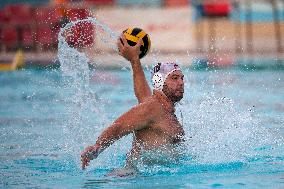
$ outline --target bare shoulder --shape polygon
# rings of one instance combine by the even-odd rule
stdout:
[[[156,114],[154,113],[160,112],[161,108],[161,105],[157,99],[156,99],[152,96],[148,97],[146,98],[148,99],[144,99],[146,100],[138,105],[139,106],[146,110],[150,113]]]

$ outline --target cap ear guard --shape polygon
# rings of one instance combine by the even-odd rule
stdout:
[[[152,84],[154,89],[162,91],[164,83],[164,81],[163,77],[161,73],[158,72],[156,73],[152,76]]]

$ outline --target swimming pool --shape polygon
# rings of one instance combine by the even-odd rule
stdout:
[[[185,153],[180,162],[176,164],[141,166],[139,176],[128,178],[119,178],[105,177],[106,173],[114,168],[123,166],[125,159],[125,155],[131,147],[131,136],[125,137],[101,154],[98,159],[93,161],[87,170],[82,171],[80,167],[80,152],[88,145],[93,144],[101,131],[119,115],[137,103],[134,95],[131,78],[131,73],[128,69],[118,70],[93,70],[86,78],[66,76],[59,70],[42,70],[30,69],[0,73],[0,167],[0,188],[284,188],[284,144],[283,140],[284,132],[284,75],[282,70],[270,70],[246,71],[236,68],[205,71],[201,70],[183,69],[186,79],[185,96],[182,103],[177,107],[177,116],[181,119],[181,111],[183,116],[182,120],[188,139],[185,145]],[[149,70],[146,75],[149,79]]]

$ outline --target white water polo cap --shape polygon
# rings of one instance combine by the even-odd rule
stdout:
[[[168,62],[166,63],[158,63],[154,66],[152,74],[152,84],[154,89],[161,91],[163,90],[163,86],[166,79],[170,74],[177,70],[181,70],[178,64],[174,62]]]

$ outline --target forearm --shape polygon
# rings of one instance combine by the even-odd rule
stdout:
[[[98,150],[99,154],[111,145],[116,141],[128,133],[129,132],[120,129],[119,125],[115,124],[113,124],[102,133],[97,140],[95,145]]]
[[[85,149],[81,155],[82,166],[83,170],[89,164],[90,160],[97,158],[99,154],[116,141],[122,137],[135,131],[148,128],[148,127],[153,121],[153,115],[152,111],[155,110],[149,106],[151,102],[149,100],[148,104],[147,102],[141,103],[132,108],[127,112],[122,115],[109,127],[100,135],[95,144],[86,148]]]
[[[116,141],[125,135],[130,133],[131,132],[127,129],[124,129],[120,126],[118,124],[114,123],[114,124],[107,128],[99,137],[94,145],[87,147],[81,156],[82,158],[83,166],[83,170],[86,165],[87,165],[86,161],[87,162],[98,157],[98,155],[111,145]]]
[[[131,63],[133,71],[133,76],[134,88],[135,94],[140,104],[144,99],[150,96],[151,96],[151,90],[149,86],[144,73],[143,68],[141,64],[139,59],[135,59],[131,61]]]

